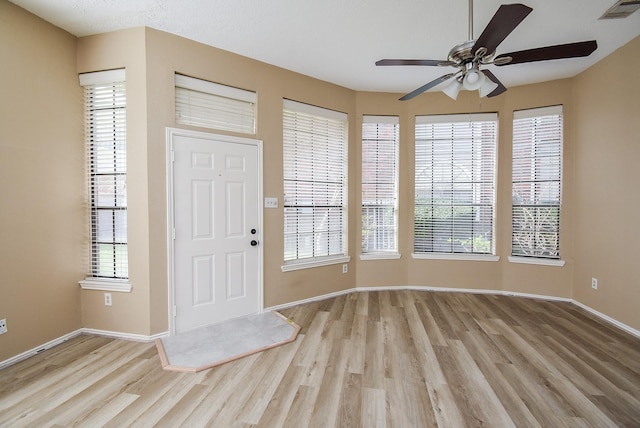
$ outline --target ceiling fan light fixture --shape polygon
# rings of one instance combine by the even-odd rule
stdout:
[[[453,79],[451,83],[445,88],[441,91],[444,93],[448,96],[454,100],[456,100],[459,93],[463,86],[457,79]]]
[[[474,67],[466,72],[463,81],[463,85],[465,89],[470,91],[480,89],[486,80],[484,74]]]
[[[480,88],[479,90],[479,94],[481,98],[486,96],[492,93],[498,86],[498,84],[494,82],[490,79],[486,78],[483,84]]]

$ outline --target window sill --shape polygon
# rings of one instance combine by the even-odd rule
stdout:
[[[305,269],[325,266],[344,263],[348,263],[350,260],[350,256],[336,256],[334,257],[329,257],[312,259],[307,261],[296,261],[286,262],[281,268],[282,272],[286,272]]]
[[[127,280],[119,280],[115,279],[111,280],[107,279],[99,279],[89,278],[79,282],[80,287],[85,290],[97,290],[101,291],[122,292],[131,292],[132,288],[131,283]]]
[[[560,259],[551,259],[541,258],[527,257],[509,256],[508,261],[513,263],[530,264],[538,265],[555,266],[561,267],[565,265],[565,261]]]
[[[473,254],[465,254],[457,253],[453,254],[447,253],[412,253],[412,258],[415,259],[440,260],[452,260],[471,261],[496,262],[500,260],[500,256],[493,255]]]
[[[359,258],[364,261],[369,260],[394,260],[399,259],[401,258],[401,254],[397,253],[366,253],[360,255]]]

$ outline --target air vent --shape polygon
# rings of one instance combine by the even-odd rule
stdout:
[[[620,0],[613,5],[610,9],[608,9],[605,13],[600,19],[613,19],[626,18],[640,8],[640,1],[636,0]]]

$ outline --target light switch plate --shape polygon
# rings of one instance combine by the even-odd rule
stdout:
[[[265,197],[264,200],[264,207],[267,208],[278,208],[278,198],[276,197]]]

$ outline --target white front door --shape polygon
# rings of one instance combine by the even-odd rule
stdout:
[[[260,151],[259,141],[178,130],[172,130],[169,137],[173,152],[172,198],[174,227],[173,253],[174,331],[178,333],[229,319],[259,312],[261,308],[262,278],[260,241],[261,233]]]

